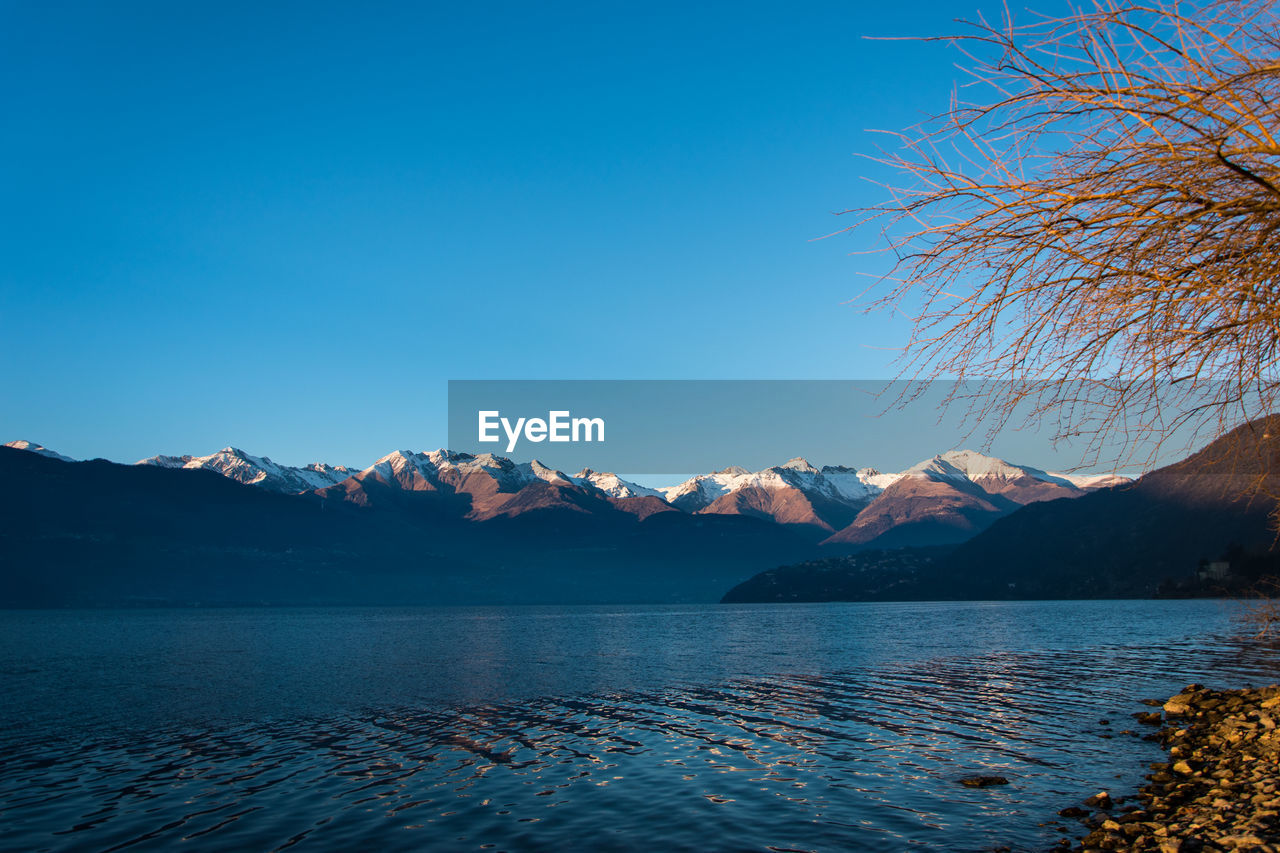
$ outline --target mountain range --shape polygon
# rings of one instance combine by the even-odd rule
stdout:
[[[583,470],[573,474],[489,454],[395,451],[362,470],[321,463],[293,468],[230,446],[209,455],[153,456],[128,466],[100,460],[79,463],[33,442],[17,441],[0,448],[0,473],[7,487],[0,499],[0,548],[8,567],[0,576],[0,605],[25,606],[172,603],[510,603],[514,602],[711,601],[756,572],[794,560],[859,550],[887,534],[907,539],[957,541],[1029,500],[1079,496],[1099,484],[1022,468],[974,453],[943,454],[901,473],[883,474],[870,468],[814,467],[801,458],[754,473],[737,467],[694,477],[664,490],[639,486],[612,473]],[[879,521],[858,526],[869,512]]]
[[[1127,481],[1123,477],[1055,474],[966,450],[942,453],[898,473],[882,473],[870,467],[814,466],[801,457],[754,473],[738,466],[694,477],[671,487],[655,489],[628,482],[617,475],[585,469],[571,476],[535,461],[520,463],[492,454],[474,455],[443,450],[421,453],[403,450],[390,453],[363,470],[321,463],[292,468],[229,446],[207,456],[151,456],[135,464],[175,469],[211,471],[241,483],[280,493],[306,494],[368,506],[409,499],[475,521],[557,507],[574,512],[623,512],[642,517],[675,510],[693,514],[749,516],[788,527],[810,541],[835,548],[891,547],[961,542],[1026,503],[1072,497]],[[23,441],[6,445],[51,454],[46,448]]]
[[[541,467],[473,457],[438,460],[399,454],[327,488],[292,494],[242,482],[198,466],[124,465],[101,460],[74,462],[24,448],[0,448],[0,607],[100,607],[105,606],[546,604],[636,602],[671,603],[715,601],[728,587],[767,567],[818,553],[817,547],[785,526],[744,516],[683,513],[651,494],[614,498],[598,488],[565,481]]]
[[[1265,567],[1276,538],[1270,523],[1280,485],[1273,476],[1280,419],[1248,424],[1186,460],[1132,481],[1058,474],[968,451],[943,452],[896,474],[842,466],[816,467],[799,458],[759,472],[730,467],[657,490],[589,469],[570,475],[538,463],[447,451],[395,452],[360,470],[318,463],[295,469],[230,447],[209,456],[155,456],[129,466],[98,460],[77,463],[39,444],[15,441],[0,449],[0,555],[0,606],[75,606],[173,604],[423,604],[671,602],[733,601],[1204,594],[1191,580],[1202,562]]]

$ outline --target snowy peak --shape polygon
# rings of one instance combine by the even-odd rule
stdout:
[[[861,471],[841,466],[827,466],[821,469],[816,468],[803,458],[797,457],[784,464],[752,473],[737,465],[706,475],[697,476],[678,485],[659,490],[670,504],[689,511],[701,510],[723,497],[748,488],[770,491],[796,489],[810,497],[817,497],[851,505],[863,505],[883,489],[864,478]]]
[[[692,478],[680,484],[658,490],[668,502],[691,513],[703,510],[725,497],[750,488],[773,491],[795,488],[811,499],[824,499],[860,508],[874,500],[887,489],[906,478],[928,480],[970,490],[976,487],[982,491],[1005,496],[1016,503],[1077,495],[1085,491],[1126,481],[1112,475],[1090,476],[1071,476],[1052,473],[1028,466],[1011,464],[1001,459],[969,450],[957,450],[936,455],[898,473],[883,473],[872,467],[823,466],[820,470],[803,457],[796,457],[781,465],[754,472],[735,466]]]
[[[537,460],[532,460],[528,466],[528,471],[531,476],[536,479],[551,483],[564,484],[568,485],[571,481],[569,477],[557,470],[549,468],[543,465]]]
[[[663,494],[657,490],[639,485],[622,479],[617,474],[606,472],[595,472],[588,468],[569,478],[577,485],[600,490],[611,497],[620,498],[645,497],[654,497],[663,498]]]
[[[969,479],[964,470],[949,460],[940,455],[917,463],[903,473],[906,478],[925,479],[940,481],[965,481]]]
[[[882,547],[898,547],[904,544],[946,544],[963,541],[993,523],[996,519],[1030,503],[1078,497],[1093,489],[1124,481],[1109,475],[1074,478],[1016,464],[970,450],[959,450],[939,454],[918,463],[899,475],[884,475],[871,471],[866,477],[884,484],[883,490],[851,524],[825,541],[829,544],[876,544]]]
[[[842,496],[849,502],[868,501],[901,477],[899,474],[884,475],[873,468],[867,467],[856,469],[843,466],[823,466],[820,472],[823,478]]]
[[[968,450],[961,450],[943,454],[943,458],[959,469],[973,482],[990,481],[1012,482],[1024,477],[1064,487],[1075,487],[1070,480],[1034,467],[1012,464],[999,459]]]
[[[455,471],[462,475],[482,474],[491,478],[497,482],[501,491],[516,491],[533,482],[540,481],[568,486],[572,481],[563,473],[543,465],[536,460],[528,463],[515,463],[511,459],[487,453],[474,456],[442,450],[431,455],[438,460],[437,465],[439,472]]]
[[[320,463],[313,463],[300,468],[277,464],[268,457],[256,457],[237,448],[229,446],[209,456],[173,456],[159,455],[140,460],[135,464],[171,468],[210,470],[242,483],[285,493],[297,493],[334,485],[355,473],[352,469]]]
[[[140,465],[147,465],[155,467],[174,468],[184,468],[188,462],[192,461],[194,457],[187,455],[178,456],[160,455],[156,455],[139,461],[134,464]]]
[[[856,473],[859,480],[876,489],[883,490],[903,477],[904,473],[883,473],[873,467],[859,468]]]
[[[39,455],[54,459],[61,461],[70,462],[76,461],[71,458],[55,452],[39,444],[25,440],[16,440],[5,443],[3,446],[35,453]]]
[[[308,471],[320,474],[341,473],[350,472],[350,469],[345,466],[333,466],[326,463],[318,462],[314,462],[303,466],[302,470]]]
[[[696,476],[678,485],[659,489],[660,493],[667,502],[683,510],[694,511],[704,508],[719,498],[740,487],[738,483],[742,478],[750,476],[744,469],[734,466],[709,474]]]
[[[374,464],[355,475],[356,480],[362,481],[369,480],[379,481],[388,486],[409,491],[434,491],[438,484],[438,468],[441,461],[435,454],[427,454],[404,450],[397,450],[375,461]]]
[[[1067,491],[1076,490],[1090,491],[1131,482],[1128,478],[1113,474],[1085,475],[1062,474],[1024,465],[1015,464],[970,450],[957,450],[937,455],[914,466],[905,473],[910,476],[922,476],[934,479],[962,479],[981,485],[989,491],[1003,489],[1019,483],[1033,481],[1062,488]]]
[[[1052,476],[1059,477],[1073,484],[1078,488],[1088,491],[1108,488],[1133,482],[1131,478],[1115,474],[1081,475],[1062,473],[1057,473]]]
[[[1073,490],[1078,486],[1069,478],[1028,466],[1014,464],[970,450],[958,450],[940,454],[917,464],[904,473],[908,476],[921,477],[937,480],[966,480],[973,483],[999,486],[1029,479]]]
[[[457,489],[471,477],[478,476],[487,479],[498,492],[515,492],[528,485],[539,482],[563,486],[578,486],[602,492],[611,497],[661,496],[660,492],[624,480],[615,474],[597,472],[587,469],[571,477],[536,460],[523,464],[491,453],[475,455],[441,449],[425,453],[398,451],[379,460],[361,475],[378,474],[384,481],[415,489],[438,488],[443,484]]]

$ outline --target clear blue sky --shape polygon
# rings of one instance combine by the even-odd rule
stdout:
[[[297,4],[188,3],[6,4],[0,12],[0,193],[0,351],[6,370],[0,393],[0,439],[29,438],[72,456],[132,460],[155,453],[207,453],[230,443],[293,465],[317,459],[362,466],[394,448],[428,449],[445,443],[445,381],[450,378],[868,378],[885,376],[907,326],[845,306],[882,262],[848,254],[875,241],[846,236],[813,240],[846,224],[831,213],[881,198],[862,159],[879,142],[867,128],[900,128],[947,104],[956,54],[944,45],[865,40],[864,36],[945,33],[979,8],[971,3]]]

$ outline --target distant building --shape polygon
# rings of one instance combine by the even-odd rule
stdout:
[[[1225,580],[1230,574],[1230,563],[1227,561],[1214,561],[1202,563],[1198,573],[1200,580]]]

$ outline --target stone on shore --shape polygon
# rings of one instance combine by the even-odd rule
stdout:
[[[1107,810],[1112,808],[1113,802],[1108,792],[1104,790],[1084,800],[1084,804],[1091,807]]]
[[[1076,850],[1158,851],[1162,853],[1205,853],[1221,851],[1251,851],[1255,853],[1280,853],[1280,686],[1219,692],[1195,684],[1163,703],[1148,700],[1147,705],[1162,705],[1164,716],[1156,712],[1134,714],[1142,723],[1168,723],[1154,736],[1169,750],[1170,762],[1154,764],[1148,782],[1138,796],[1139,804],[1113,813],[1115,804],[1105,790],[1085,800],[1084,804],[1101,811],[1093,817],[1079,806],[1062,810],[1061,815],[1079,817],[1092,829]]]

